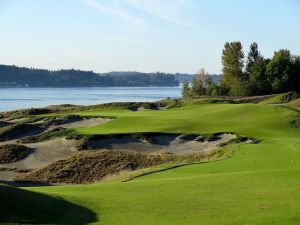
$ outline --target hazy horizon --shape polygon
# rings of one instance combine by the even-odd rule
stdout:
[[[0,4],[0,21],[2,32],[0,39],[0,64],[4,64],[53,70],[62,69],[70,69],[91,70],[97,73],[101,73],[113,71],[126,71],[180,73],[195,73],[199,68],[203,67],[212,74],[221,74],[221,52],[226,41],[241,41],[246,54],[252,41],[258,42],[260,50],[265,57],[272,57],[273,52],[282,48],[290,49],[293,54],[300,54],[300,29],[298,29],[300,20],[300,2],[296,0],[236,1],[225,1],[167,0],[163,1],[155,0],[150,1],[142,0],[114,0],[110,1],[92,0],[73,0],[69,1],[49,0],[42,1],[32,0],[25,1],[17,0],[13,1],[3,0]]]

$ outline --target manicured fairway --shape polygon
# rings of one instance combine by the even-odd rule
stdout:
[[[220,161],[185,166],[140,177],[128,182],[120,182],[86,185],[51,187],[39,187],[25,188],[28,190],[53,196],[58,196],[95,213],[97,218],[93,220],[95,224],[126,224],[130,225],[159,224],[192,224],[215,225],[229,224],[268,225],[295,225],[300,224],[300,128],[290,126],[290,120],[299,120],[300,113],[288,108],[259,104],[206,104],[194,103],[177,108],[161,111],[144,111],[134,112],[127,110],[99,111],[95,110],[77,113],[81,115],[96,115],[117,116],[115,120],[107,124],[90,128],[81,128],[76,130],[80,134],[123,133],[148,131],[195,133],[232,132],[262,140],[257,144],[240,144],[232,147],[235,153],[232,158]],[[55,223],[69,223],[71,219],[60,216]],[[61,209],[66,211],[66,215],[73,213],[65,209]]]
[[[299,113],[283,107],[265,105],[245,104],[207,104],[196,103],[190,104],[183,107],[160,111],[150,110],[135,112],[122,110],[110,112],[108,111],[91,111],[81,112],[77,114],[94,116],[98,115],[111,116],[115,116],[118,118],[104,125],[86,128],[80,128],[76,129],[77,132],[83,134],[121,133],[156,131],[164,132],[195,133],[232,132],[264,139],[269,138],[298,137],[299,133],[299,129],[290,129],[288,122],[295,117],[299,117]],[[289,131],[289,135],[285,134]]]

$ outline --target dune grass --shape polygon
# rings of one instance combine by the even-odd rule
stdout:
[[[300,98],[294,100],[289,103],[288,102],[288,106],[300,109]]]
[[[282,104],[287,103],[293,100],[298,99],[299,96],[300,95],[295,92],[287,92],[289,93],[278,94],[277,96],[270,98],[264,100],[259,103],[261,104]]]
[[[93,110],[79,112],[76,114],[95,116],[103,115],[117,117],[114,120],[104,125],[86,128],[79,128],[74,131],[83,135],[93,134],[147,132],[202,133],[227,132],[235,132],[242,135],[262,140],[257,144],[240,144],[232,146],[235,153],[233,157],[219,161],[189,165],[175,168],[139,177],[127,182],[108,182],[100,184],[51,187],[33,187],[25,189],[42,194],[61,197],[66,201],[85,208],[97,214],[97,221],[93,224],[120,224],[125,225],[156,224],[170,224],[174,225],[191,224],[216,225],[229,224],[266,225],[287,225],[300,224],[300,129],[290,126],[289,121],[300,118],[299,112],[287,108],[265,104],[205,104],[197,102],[186,104],[181,107],[161,111],[155,110],[149,110],[134,112],[125,109]]]

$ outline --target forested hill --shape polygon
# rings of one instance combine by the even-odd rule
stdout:
[[[37,69],[5,65],[0,65],[0,87],[78,87],[82,86],[89,87],[95,87],[100,86],[104,87],[115,86],[178,86],[179,82],[175,78],[174,74],[158,73],[122,72],[114,72],[99,74],[92,71],[85,71],[70,69],[72,70],[61,70],[53,71],[42,69]]]

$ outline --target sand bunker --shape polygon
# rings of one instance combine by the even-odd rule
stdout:
[[[188,154],[215,149],[221,144],[223,144],[237,137],[235,134],[229,134],[226,133],[218,135],[214,140],[209,141],[207,140],[203,140],[196,135],[192,140],[185,140],[178,135],[166,134],[160,134],[151,136],[151,140],[141,139],[136,138],[131,135],[114,136],[110,137],[93,138],[86,143],[83,149],[90,149],[113,150],[117,150],[134,151],[146,153],[165,152],[176,154]]]
[[[0,164],[0,181],[5,182],[11,182],[16,175],[20,175],[20,170],[25,170],[39,169],[43,168],[51,163],[57,162],[65,159],[72,155],[79,150],[125,151],[132,151],[138,153],[168,153],[176,155],[182,155],[208,152],[219,147],[220,145],[225,144],[237,138],[237,134],[225,133],[221,133],[209,136],[204,136],[192,134],[175,134],[153,133],[137,133],[133,134],[96,135],[92,137],[82,139],[80,144],[75,140],[68,140],[64,138],[59,138],[47,141],[27,144],[23,144],[34,151],[26,157],[16,162],[3,164]],[[104,122],[108,122],[110,120],[99,118],[93,118],[93,120],[89,119],[76,122],[69,123],[70,126],[80,126],[84,121],[84,125]],[[14,168],[14,170],[7,170],[4,168]]]
[[[111,119],[105,118],[84,118],[84,119],[77,121],[73,122],[69,122],[59,125],[53,125],[49,127],[52,128],[61,127],[66,128],[73,128],[86,127],[99,125],[107,123],[111,121]]]
[[[67,157],[76,151],[76,149],[74,146],[74,140],[67,140],[64,138],[61,138],[57,139],[43,142],[28,144],[25,145],[28,147],[34,149],[34,152],[26,158],[17,162],[9,164],[6,164],[6,166],[11,166],[15,167],[19,169],[26,169],[39,168],[44,166],[51,162],[66,158]]]
[[[0,167],[21,169],[30,169],[41,168],[49,164],[58,160],[64,159],[72,154],[77,151],[74,145],[75,140],[67,140],[63,138],[42,142],[29,144],[24,145],[34,150],[31,154],[25,158],[19,161],[12,163],[0,164]],[[11,180],[16,174],[14,171],[0,171],[0,180]]]
[[[23,144],[34,151],[27,157],[16,162],[3,164],[0,164],[0,168],[14,168],[17,170],[23,170],[41,168],[49,164],[58,160],[65,159],[73,153],[77,151],[75,144],[75,140],[67,140],[64,138],[60,138],[52,140],[34,143],[27,144]],[[78,116],[71,116],[66,118],[54,120],[49,121],[49,119],[45,118],[35,122],[31,124],[19,124],[9,125],[12,127],[11,132],[6,128],[9,132],[3,133],[3,141],[0,141],[0,146],[11,144],[17,144],[18,140],[21,138],[34,135],[40,133],[46,129],[53,129],[58,127],[69,128],[74,128],[83,127],[94,126],[106,123],[112,120],[111,119],[97,118],[81,118]],[[5,181],[11,180],[15,175],[17,175],[16,171],[0,171],[0,180]],[[32,127],[35,129],[28,129]],[[17,132],[14,131],[17,129]]]
[[[79,116],[71,116],[73,115],[61,118],[44,118],[39,120],[32,123],[30,124],[43,126],[48,128],[51,129],[59,127],[68,128],[75,128],[93,126],[104,124],[111,121],[111,119],[105,118],[95,117],[97,118],[83,118]]]

